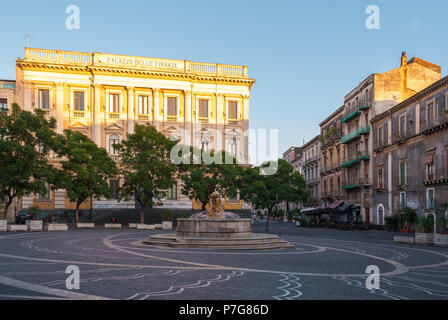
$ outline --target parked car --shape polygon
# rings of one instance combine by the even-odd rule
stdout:
[[[27,211],[21,211],[16,214],[16,223],[19,224],[26,224],[26,221],[32,218],[30,216]]]

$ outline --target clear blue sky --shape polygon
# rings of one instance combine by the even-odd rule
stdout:
[[[442,66],[444,76],[448,59],[448,48],[446,18],[448,13],[448,0],[407,1],[351,0],[282,1],[243,0],[139,1],[135,0],[117,1],[41,0],[37,1],[1,1],[0,14],[2,23],[0,59],[0,79],[15,79],[15,58],[24,56],[25,34],[31,33],[31,47],[94,52],[99,52],[192,60],[198,61],[248,65],[250,76],[256,79],[251,98],[251,128],[279,129],[280,146],[279,154],[292,145],[301,145],[303,139],[309,140],[319,133],[318,123],[343,104],[343,97],[369,74],[387,70],[399,66],[401,51],[406,50],[409,57],[417,56]],[[71,4],[79,5],[81,12],[81,28],[78,32],[65,29],[65,8]],[[381,9],[381,30],[367,31],[365,8],[373,3]]]

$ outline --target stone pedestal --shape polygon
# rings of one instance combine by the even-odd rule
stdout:
[[[27,230],[32,231],[42,231],[43,227],[43,224],[41,220],[27,220],[26,222]]]
[[[416,244],[427,245],[433,245],[434,243],[434,234],[432,233],[416,233],[415,236],[415,242]]]
[[[27,227],[25,223],[24,225],[8,225],[7,227],[7,231],[15,232],[20,231],[25,231],[25,232],[27,231]]]
[[[0,232],[4,232],[7,231],[7,220],[0,220]]]
[[[104,225],[105,229],[121,229],[122,227],[122,225],[120,224],[106,224]]]
[[[79,223],[75,226],[78,228],[91,228],[91,229],[95,227],[95,224],[93,223]]]
[[[51,223],[47,223],[49,224],[45,224],[45,231],[51,232],[58,231],[68,231],[68,225],[66,224],[61,224]]]
[[[136,229],[139,230],[155,230],[155,225],[138,224],[137,224]]]

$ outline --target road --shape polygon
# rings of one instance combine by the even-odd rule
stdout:
[[[0,299],[130,299],[140,300],[207,299],[211,300],[230,299],[297,300],[324,299],[377,300],[448,299],[448,249],[393,243],[392,238],[396,234],[384,231],[344,231],[324,229],[297,228],[291,224],[272,222],[270,232],[279,235],[296,246],[296,250],[270,251],[217,251],[194,249],[163,249],[144,245],[140,242],[150,235],[165,231],[111,230],[71,230],[67,232],[11,233],[0,233]],[[69,290],[66,286],[66,267],[74,264],[80,269],[80,290]],[[366,268],[371,265],[377,266],[380,271],[380,289],[366,289],[365,282],[367,277]],[[263,232],[263,224],[253,227],[253,232]]]

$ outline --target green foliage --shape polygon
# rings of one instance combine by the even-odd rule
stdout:
[[[34,193],[41,193],[45,191],[45,185],[44,180],[51,184],[54,180],[55,176],[53,167],[47,160],[50,151],[54,149],[57,142],[57,135],[54,131],[56,127],[56,121],[53,117],[48,121],[43,111],[38,109],[33,113],[21,110],[18,104],[14,103],[12,106],[12,111],[10,115],[4,114],[0,115],[0,198],[5,199],[5,203],[3,215],[5,215],[12,202],[15,197],[19,198]]]
[[[428,217],[421,217],[419,221],[419,223],[417,229],[418,232],[427,233],[431,233],[434,231],[433,228],[434,227],[432,219],[431,219]]]
[[[190,212],[185,211],[183,212],[179,215],[179,218],[183,218],[185,219],[190,217],[191,216]]]
[[[447,227],[447,217],[444,215],[442,215],[438,217],[437,221],[437,225],[440,233],[444,234],[446,233],[448,228]]]
[[[171,150],[177,143],[177,141],[171,141],[161,133],[157,131],[155,127],[148,125],[136,125],[134,133],[129,135],[127,140],[123,140],[120,144],[114,145],[119,153],[121,161],[121,166],[120,171],[124,179],[124,184],[120,191],[120,199],[129,200],[133,197],[141,205],[140,223],[144,223],[144,208],[162,204],[162,200],[166,197],[168,189],[173,186],[176,182],[174,178],[176,172],[176,168],[170,159],[170,154]]]
[[[407,225],[409,227],[418,221],[418,217],[416,212],[414,209],[407,207],[406,207],[402,210],[403,220]]]
[[[276,165],[271,162],[266,162],[259,167],[249,168],[244,171],[242,179],[241,198],[253,205],[256,210],[267,209],[268,213],[266,224],[266,231],[269,231],[269,218],[272,214],[272,210],[275,206],[284,201],[297,204],[306,202],[310,196],[310,192],[306,186],[303,176],[293,170],[293,167],[286,161],[279,159],[277,163],[277,170],[275,174],[267,175],[261,174],[267,172],[268,168],[272,168]]]
[[[93,141],[83,134],[79,132],[68,130],[64,131],[65,136],[59,139],[60,143],[58,149],[58,153],[62,159],[60,162],[62,169],[57,171],[57,180],[55,183],[58,188],[65,189],[70,200],[76,203],[76,210],[75,217],[77,223],[78,217],[79,206],[86,200],[92,197],[111,197],[111,191],[109,187],[108,180],[117,174],[117,169],[115,163],[109,156],[106,150],[97,146]]]
[[[213,152],[212,150],[209,154],[191,146],[188,153],[183,157],[189,162],[180,165],[179,176],[182,181],[181,193],[192,199],[194,199],[202,204],[202,210],[205,210],[206,205],[209,203],[211,195],[216,191],[223,197],[229,197],[236,196],[238,192],[239,182],[239,178],[243,169],[236,163],[236,159],[223,151]],[[217,160],[208,163],[208,158],[213,158]]]
[[[337,132],[337,128],[334,128],[334,127],[330,129],[329,130],[326,135],[326,138],[328,138],[336,134]]]
[[[30,217],[37,218],[39,216],[40,210],[38,206],[32,206],[28,208],[27,211],[30,216]]]
[[[162,212],[162,220],[165,221],[172,221],[173,219],[173,214],[170,210],[166,209]]]
[[[394,215],[385,217],[385,225],[387,229],[396,231],[399,229],[400,225],[400,215],[396,215],[396,214]]]

